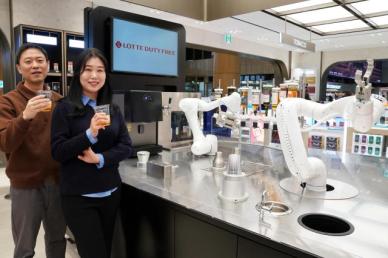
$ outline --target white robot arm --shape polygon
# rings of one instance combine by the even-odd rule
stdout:
[[[198,119],[198,111],[206,112],[215,109],[221,105],[225,105],[231,113],[238,113],[240,109],[241,101],[240,95],[238,93],[234,93],[229,96],[223,97],[211,102],[207,102],[203,100],[195,98],[188,98],[182,99],[179,103],[180,109],[184,112],[188,122],[189,126],[192,131],[193,135],[193,144],[191,148],[192,153],[196,155],[205,155],[203,154],[215,155],[217,151],[217,140],[216,136],[212,135],[206,135],[206,138],[200,128],[200,125]]]
[[[366,132],[372,127],[374,122],[378,119],[384,110],[384,105],[385,99],[379,96],[371,94],[371,86],[369,83],[369,77],[373,68],[373,62],[368,61],[368,69],[364,76],[364,80],[361,80],[361,71],[357,71],[356,76],[357,87],[355,96],[346,97],[339,99],[327,104],[320,104],[308,100],[297,98],[291,98],[285,99],[277,106],[276,117],[282,150],[288,167],[291,173],[299,179],[301,183],[306,183],[307,189],[318,191],[326,191],[326,185],[327,173],[325,165],[320,159],[313,157],[307,157],[307,153],[304,146],[298,117],[303,116],[312,118],[318,120],[318,124],[334,117],[342,115],[350,120],[353,126],[357,131]]]

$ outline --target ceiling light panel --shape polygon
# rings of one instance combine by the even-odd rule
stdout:
[[[350,5],[355,8],[360,12],[365,15],[382,12],[384,11],[388,11],[388,1],[386,0],[367,0],[369,1],[364,1],[352,4]]]
[[[313,29],[318,30],[324,33],[335,32],[345,31],[350,30],[366,28],[369,28],[369,26],[360,20],[352,20],[354,21],[341,22],[329,24],[314,26],[312,26]]]
[[[344,18],[352,17],[353,15],[349,12],[343,8],[339,6],[335,7],[325,8],[317,10],[298,13],[297,14],[293,14],[286,16],[298,22],[305,24],[320,22],[322,22],[339,19]]]
[[[286,5],[274,8],[271,9],[279,13],[289,11],[303,8],[310,7],[317,5],[319,5],[334,2],[331,0],[308,0],[310,1],[305,1],[297,3]]]
[[[370,18],[368,19],[370,20],[374,23],[379,26],[388,25],[388,15],[384,15],[386,16],[381,16]]]

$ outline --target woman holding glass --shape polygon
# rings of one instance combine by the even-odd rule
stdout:
[[[74,235],[78,251],[82,258],[110,257],[114,226],[119,205],[121,180],[118,171],[119,162],[131,155],[131,142],[126,125],[118,107],[111,102],[112,95],[108,80],[106,71],[108,67],[106,59],[98,49],[86,49],[81,54],[75,66],[74,75],[68,97],[59,102],[53,113],[51,136],[52,154],[55,160],[61,162],[61,179],[60,184],[63,210],[67,224]]]

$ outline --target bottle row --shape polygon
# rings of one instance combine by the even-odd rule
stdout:
[[[286,98],[301,97],[302,90],[300,88],[299,81],[292,81],[281,84],[278,87],[273,84],[263,84],[261,80],[260,83],[256,85],[251,86],[247,84],[237,89],[234,85],[227,87],[227,96],[237,91],[241,96],[241,110],[243,114],[251,115],[255,111],[265,114],[267,116],[271,116],[276,110],[276,108],[280,101]],[[217,99],[221,98],[224,94],[219,81],[219,87],[214,89],[214,98]]]

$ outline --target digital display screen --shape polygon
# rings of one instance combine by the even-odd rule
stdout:
[[[329,75],[331,76],[344,78],[353,79],[355,78],[355,74],[357,70],[361,70],[363,75],[366,71],[367,67],[367,62],[365,61],[349,61],[347,62],[341,62],[334,65],[329,71]],[[378,82],[376,83],[382,82],[382,62],[378,60],[374,62],[374,68],[372,73],[370,77],[370,82]]]
[[[113,30],[112,37],[112,72],[123,72],[149,74],[168,76],[178,76],[178,32],[124,20],[114,18],[112,21]]]

